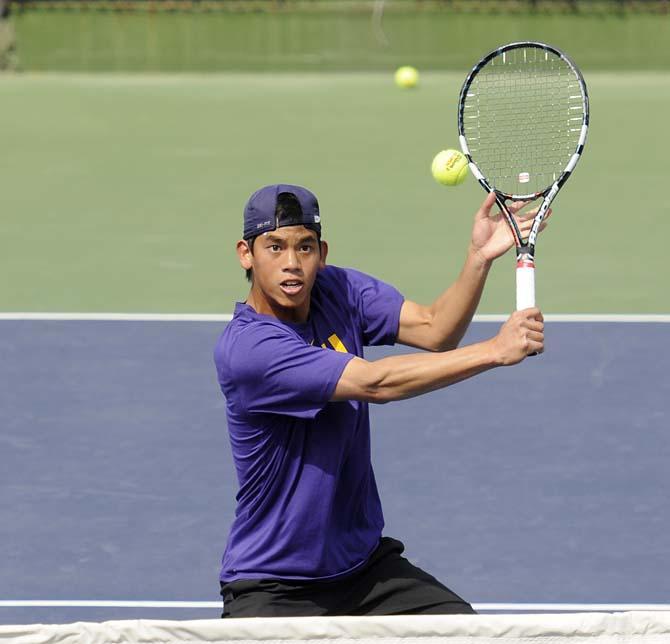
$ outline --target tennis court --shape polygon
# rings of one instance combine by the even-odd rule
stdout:
[[[233,252],[244,202],[255,187],[277,181],[303,183],[319,196],[331,263],[365,270],[394,284],[410,299],[427,303],[457,276],[464,256],[473,214],[484,194],[472,179],[454,190],[435,185],[428,168],[435,152],[456,145],[456,100],[465,71],[423,73],[419,90],[400,93],[387,72],[164,74],[25,74],[0,77],[2,292],[0,303],[0,358],[4,380],[0,393],[0,543],[0,624],[62,623],[80,620],[216,618],[218,565],[234,509],[236,485],[225,426],[225,402],[218,391],[211,353],[235,301],[245,298],[247,286]],[[584,159],[558,200],[537,256],[538,302],[549,318],[546,353],[513,369],[498,370],[437,393],[372,409],[373,457],[389,533],[407,543],[407,556],[486,611],[552,604],[575,608],[667,604],[670,591],[670,514],[668,510],[670,314],[666,281],[670,207],[665,189],[670,75],[666,71],[585,72],[592,102],[592,124]],[[500,317],[513,308],[514,280],[512,255],[495,264],[479,312],[466,341],[494,335]],[[380,357],[395,349],[373,349],[368,357]]]
[[[670,387],[664,373],[670,357],[667,322],[569,322],[550,323],[547,354],[513,369],[499,370],[428,396],[372,409],[373,455],[389,533],[406,541],[409,557],[477,604],[660,604],[667,603],[670,517],[667,513]],[[226,322],[176,321],[6,320],[1,323],[3,364],[12,386],[0,392],[1,409],[9,411],[3,425],[2,536],[9,549],[2,563],[3,594],[0,620],[5,623],[84,621],[142,617],[174,619],[216,617],[217,567],[233,512],[236,483],[227,440],[224,403],[218,392],[211,360],[211,345]],[[498,327],[495,321],[475,323],[469,339],[486,338]],[[66,606],[21,607],[16,600],[61,600]],[[143,606],[141,602],[210,602],[200,607]],[[69,605],[75,600],[112,600],[110,607]],[[370,358],[383,356],[391,349],[373,349]]]

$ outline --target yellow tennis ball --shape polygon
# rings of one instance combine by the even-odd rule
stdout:
[[[414,67],[408,66],[402,66],[396,70],[394,78],[397,86],[404,89],[414,88],[418,85],[419,79],[419,73]]]
[[[464,154],[459,151],[452,149],[448,149],[440,152],[434,157],[431,167],[431,171],[434,178],[438,183],[445,185],[452,186],[461,184],[465,179],[468,173],[468,161]]]

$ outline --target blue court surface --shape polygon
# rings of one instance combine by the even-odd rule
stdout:
[[[555,322],[547,326],[547,352],[516,367],[495,370],[441,392],[372,408],[373,456],[387,521],[386,533],[405,541],[407,556],[473,603],[667,603],[670,596],[670,323]],[[0,324],[1,387],[0,392],[0,623],[95,621],[128,618],[194,619],[218,617],[218,565],[233,512],[236,483],[226,432],[225,404],[216,382],[211,350],[225,322],[2,320]],[[213,602],[196,608],[173,606],[73,606],[74,600],[128,602]],[[494,335],[499,325],[492,322],[475,322],[466,342]],[[22,607],[19,600],[62,600],[65,606]],[[398,349],[371,348],[367,357],[375,359]]]

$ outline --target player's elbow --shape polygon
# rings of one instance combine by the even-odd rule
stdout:
[[[384,404],[393,400],[392,391],[387,385],[385,370],[379,363],[371,362],[358,358],[354,358],[348,364],[338,382],[334,393],[333,400],[354,400],[377,404]]]
[[[454,338],[452,334],[446,335],[440,330],[434,327],[427,329],[423,336],[423,340],[419,347],[423,350],[436,353],[448,351],[452,350],[458,347],[458,339]]]
[[[428,350],[434,352],[444,352],[453,350],[457,348],[460,340],[457,329],[452,326],[447,328],[442,324],[438,323],[437,318],[433,316],[427,336]]]
[[[444,352],[453,350],[458,348],[458,341],[450,337],[445,338],[436,338],[432,345],[430,346],[428,350],[434,352]]]
[[[368,391],[368,395],[367,402],[375,404],[382,405],[396,400],[396,397],[392,394],[391,390],[380,385]]]
[[[457,348],[459,339],[455,337],[454,329],[446,329],[444,324],[432,309],[424,309],[421,314],[416,316],[416,325],[414,332],[418,340],[415,345],[424,350],[432,352],[443,352],[452,350]]]
[[[390,374],[384,363],[378,362],[368,363],[369,367],[365,387],[365,400],[370,403],[382,405],[399,399],[397,393],[391,382]]]

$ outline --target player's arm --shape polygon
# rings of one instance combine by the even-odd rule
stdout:
[[[469,325],[479,303],[491,263],[484,261],[470,249],[462,270],[456,281],[430,306],[425,306],[406,299],[401,308],[397,342],[406,345],[430,351],[447,351],[457,347]]]
[[[479,303],[490,267],[494,259],[502,255],[514,245],[514,239],[500,213],[490,214],[495,201],[495,195],[491,192],[475,215],[471,240],[464,265],[456,281],[429,307],[405,300],[401,310],[397,341],[402,344],[432,351],[447,351],[457,347],[469,325]],[[524,213],[519,212],[525,204],[521,201],[510,205],[510,210],[514,213],[522,233],[527,233],[530,229],[535,210],[531,210]]]
[[[419,353],[387,357],[374,362],[355,357],[348,362],[336,386],[332,400],[359,400],[368,402],[383,403],[412,397],[442,388],[471,377],[494,367],[518,363],[528,355],[542,352],[544,347],[543,319],[539,309],[534,308],[515,312],[503,326],[497,336],[489,340],[450,351],[439,353]]]

